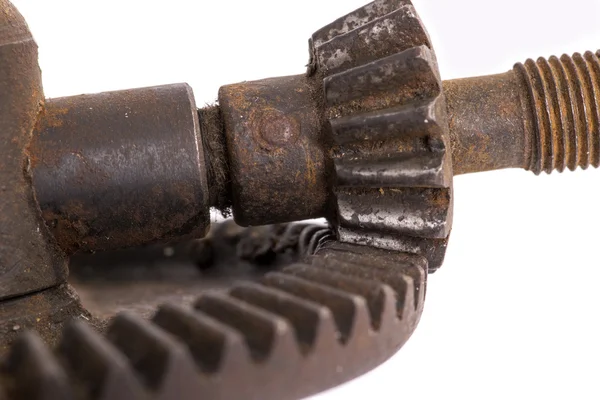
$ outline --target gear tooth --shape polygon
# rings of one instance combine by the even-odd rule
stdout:
[[[302,254],[309,255],[313,255],[323,243],[332,240],[336,239],[335,235],[330,228],[326,228],[316,232],[312,235],[308,243],[306,248]]]
[[[428,265],[427,259],[422,256],[414,254],[398,252],[379,248],[359,246],[342,242],[330,242],[318,253],[327,256],[330,254],[350,260],[356,263],[361,263],[370,267],[379,265],[390,266],[396,266],[399,270],[405,272],[407,268],[416,269],[421,269],[426,270]]]
[[[446,217],[450,207],[450,197],[448,191],[436,189],[408,188],[395,189],[383,188],[378,190],[346,189],[336,191],[338,206],[339,226],[348,230],[369,232],[374,231],[391,234],[396,234],[426,238],[442,239],[448,236],[450,228]]]
[[[416,154],[410,153],[401,153],[384,158],[374,154],[364,158],[356,158],[351,155],[335,159],[335,165],[337,177],[337,187],[348,188],[352,187],[378,189],[383,188],[445,188],[448,184],[447,175],[444,170],[445,156],[444,152],[421,152]],[[403,203],[409,202],[410,197],[403,199]]]
[[[337,36],[315,48],[313,38],[312,58],[318,69],[322,71],[327,76],[398,53],[413,47],[424,45],[430,47],[430,39],[413,6],[405,3],[392,12],[372,20],[358,28]]]
[[[397,309],[399,316],[402,320],[420,319],[420,309],[423,305],[422,299],[420,299],[421,293],[418,293],[410,289],[416,286],[414,279],[407,275],[402,275],[401,278],[404,282],[404,292],[398,292],[398,298]]]
[[[434,55],[427,46],[421,46],[325,78],[324,84],[333,141],[337,145],[334,149],[334,162],[336,174],[335,189],[338,208],[337,228],[340,239],[352,243],[377,246],[404,252],[414,252],[428,256],[432,270],[440,266],[452,223],[452,162],[446,154],[449,142],[445,101],[441,93],[441,84]]]
[[[90,399],[123,400],[145,399],[146,395],[140,383],[135,376],[126,358],[120,353],[107,341],[90,327],[81,321],[72,321],[65,329],[57,351],[69,365],[70,369],[86,392]]]
[[[400,272],[395,268],[391,269],[387,268],[371,268],[371,264],[354,264],[333,256],[334,257],[315,257],[313,264],[319,268],[329,270],[347,276],[380,282],[392,288],[396,294],[397,301],[396,307],[399,319],[404,319],[406,315],[404,312],[405,304],[412,306],[412,311],[416,311],[421,300],[418,297],[421,288],[415,284],[413,278]],[[407,299],[410,295],[410,300]]]
[[[195,399],[201,388],[193,359],[190,355],[186,346],[164,331],[157,326],[133,314],[123,313],[115,317],[107,332],[107,337],[118,349],[122,351],[148,388],[160,398]]]
[[[321,246],[317,255],[309,257],[314,266],[300,265],[265,276],[264,283],[241,283],[226,294],[207,295],[199,300],[197,312],[174,306],[163,306],[150,322],[128,314],[120,314],[107,331],[108,340],[103,339],[83,323],[74,322],[67,326],[55,357],[41,344],[25,347],[31,357],[24,356],[23,346],[15,345],[8,360],[3,360],[0,370],[0,392],[6,388],[7,397],[19,399],[40,398],[51,400],[70,398],[69,394],[53,391],[58,383],[81,399],[196,398],[237,398],[241,395],[260,399],[299,398],[343,382],[374,367],[403,345],[413,331],[422,311],[422,302],[416,308],[410,287],[416,284],[410,276],[415,276],[424,285],[427,262],[425,257],[335,242],[327,242]],[[259,366],[248,353],[249,348],[267,355]],[[299,376],[310,380],[311,386],[295,384]],[[32,386],[46,389],[43,395],[32,393]],[[204,373],[196,374],[194,359]],[[37,373],[49,370],[63,375],[57,379],[55,373]],[[132,393],[131,380],[140,391]],[[288,343],[294,348],[285,348],[277,343]],[[275,379],[280,380],[277,385],[269,385]],[[395,280],[390,272],[395,265]],[[264,343],[272,343],[267,351]],[[52,387],[44,379],[51,380]]]
[[[319,262],[327,261],[328,259],[333,258],[334,262],[340,260],[346,263],[362,266],[367,271],[376,275],[380,273],[387,275],[396,276],[405,275],[412,278],[414,286],[415,298],[424,301],[425,287],[427,279],[428,263],[426,258],[417,254],[403,253],[382,249],[355,245],[347,243],[335,242],[329,242],[323,247],[313,259]]]
[[[270,358],[277,358],[286,353],[288,358],[290,354],[301,354],[293,334],[292,329],[287,321],[279,316],[251,304],[221,293],[202,295],[195,304],[195,308],[228,325],[239,331],[244,337],[252,358],[257,362],[265,362]]]
[[[341,227],[339,229],[340,240],[347,243],[365,246],[373,246],[382,249],[386,249],[401,252],[411,253],[427,257],[429,268],[429,273],[432,273],[442,265],[447,245],[447,239],[439,239],[421,238],[403,235],[389,235],[379,232],[369,232],[369,236]]]
[[[444,119],[443,99],[439,97],[424,103],[369,113],[365,113],[337,119],[331,122],[333,137],[339,147],[334,161],[336,169],[338,187],[372,188],[425,187],[447,188],[451,186],[452,178],[449,172],[449,161],[446,156],[446,144],[444,138],[444,129],[439,121]]]
[[[420,46],[353,68],[325,78],[324,83],[325,98],[327,103],[329,118],[339,117],[359,111],[365,112],[379,110],[413,103],[417,99],[428,99],[437,97],[441,92],[441,82],[437,75],[437,63],[430,49],[425,46]]]
[[[294,328],[297,340],[303,353],[306,354],[317,347],[319,339],[319,334],[324,334],[328,337],[332,337],[333,329],[333,318],[329,309],[324,306],[290,294],[283,291],[257,284],[248,282],[239,284],[231,290],[231,296],[269,311],[286,319],[291,323]]]
[[[67,400],[75,398],[73,391],[66,372],[57,359],[36,334],[26,331],[13,345],[2,367],[2,374],[5,375],[4,382],[9,380],[10,384],[6,386],[8,398],[18,400],[46,400],[63,399]]]
[[[407,105],[369,112],[358,113],[330,120],[334,141],[339,146],[368,142],[383,141],[392,141],[409,138],[440,138],[443,134],[445,120],[444,100],[439,96],[433,99],[421,100]]]
[[[242,335],[236,330],[201,312],[197,312],[173,305],[163,305],[153,318],[154,323],[186,343],[202,371],[209,374],[222,373],[232,365],[250,364],[250,357]]]
[[[312,41],[315,47],[318,47],[337,36],[342,35],[359,28],[378,18],[386,15],[402,6],[411,3],[407,0],[376,0],[340,18],[328,25],[315,32],[312,37]]]
[[[308,74],[313,75],[318,71],[323,80],[324,101],[326,106],[325,117],[329,120],[334,147],[332,151],[336,172],[335,191],[338,196],[338,213],[336,232],[340,240],[352,243],[381,247],[402,252],[414,252],[428,257],[431,272],[439,267],[443,259],[452,220],[452,167],[450,157],[445,156],[450,144],[447,120],[447,113],[438,66],[427,32],[410,2],[388,0],[376,2],[343,17],[315,33],[310,40],[311,52]],[[434,211],[430,212],[418,204],[412,204],[408,207],[392,207],[398,213],[379,220],[356,211],[360,201],[353,202],[350,197],[360,195],[366,199],[361,207],[366,207],[381,200],[388,206],[388,199],[379,199],[378,191],[392,188],[427,188],[418,192],[425,197],[442,199],[441,203],[432,206]],[[415,191],[407,190],[402,192],[399,204],[406,205],[417,196]],[[432,197],[429,188],[439,188],[439,193]],[[417,228],[410,228],[415,221]]]
[[[372,247],[357,246],[349,243],[337,242],[330,242],[323,246],[314,258],[322,257],[326,258],[333,257],[351,263],[365,266],[365,268],[373,269],[377,269],[404,274],[410,276],[421,285],[425,285],[427,278],[428,263],[426,258],[420,255],[409,253],[404,253]]]
[[[394,302],[394,295],[392,289],[385,284],[367,279],[358,279],[354,277],[350,277],[330,270],[321,269],[305,265],[296,265],[285,269],[282,272],[310,281],[329,286],[342,291],[360,296],[366,301],[373,330],[378,331],[381,327],[382,322],[385,318],[385,314],[391,309],[396,309],[392,305]]]
[[[311,225],[303,230],[300,235],[298,240],[299,246],[299,254],[306,255],[312,255],[316,249],[320,240],[325,236],[331,234],[331,230],[324,226],[315,225]]]
[[[338,332],[338,338],[342,343],[346,343],[351,339],[351,335],[357,332],[364,332],[369,330],[369,320],[367,307],[365,301],[362,297],[327,286],[290,275],[282,273],[270,273],[264,277],[263,283],[267,285],[289,293],[293,295],[310,301],[314,301],[323,305],[330,309],[335,321]]]

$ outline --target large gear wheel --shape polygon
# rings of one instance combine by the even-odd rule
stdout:
[[[338,212],[335,224],[341,241],[424,255],[429,261],[430,272],[442,265],[452,222],[452,163],[445,101],[436,59],[427,33],[412,4],[405,0],[388,1],[378,0],[339,19],[315,33],[310,40],[311,59],[308,73],[323,78],[325,117],[329,124],[333,147],[336,178],[335,191]]]
[[[207,293],[198,298],[190,308],[169,304],[162,306],[149,321],[133,313],[121,313],[112,320],[103,336],[81,320],[68,324],[55,350],[50,350],[34,332],[21,335],[0,365],[0,390],[6,398],[34,400],[101,399],[262,399],[295,399],[311,395],[359,376],[387,359],[406,342],[416,327],[422,313],[427,273],[427,261],[420,256],[328,241],[321,244],[319,251],[301,263],[267,274],[258,282],[239,283],[224,292]]]

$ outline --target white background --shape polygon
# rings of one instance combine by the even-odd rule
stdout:
[[[363,378],[314,398],[321,400],[346,399],[600,399],[600,263],[599,259],[600,171],[588,171],[536,177],[530,172],[511,170],[455,178],[455,224],[444,267],[431,278],[423,320],[409,343],[388,363]],[[28,21],[40,47],[40,59],[46,95],[51,97],[184,81],[192,84],[199,104],[214,101],[220,84],[303,72],[308,55],[307,39],[313,31],[363,4],[366,0],[239,1],[172,0],[168,1],[98,0],[14,0]],[[443,79],[503,72],[525,58],[597,49],[600,44],[600,0],[413,0],[427,27],[436,49]]]

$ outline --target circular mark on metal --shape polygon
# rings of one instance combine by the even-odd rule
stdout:
[[[257,139],[262,146],[270,150],[274,150],[295,143],[300,135],[300,123],[296,117],[292,115],[287,115],[280,111],[275,109],[261,110],[253,119],[255,124],[255,131],[258,135]]]

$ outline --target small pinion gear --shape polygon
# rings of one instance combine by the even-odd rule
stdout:
[[[308,74],[322,81],[326,126],[332,140],[336,179],[334,190],[337,204],[337,220],[333,221],[341,241],[403,252],[421,254],[428,259],[430,272],[442,265],[452,222],[452,165],[445,99],[435,56],[427,33],[412,4],[406,0],[377,0],[339,19],[316,32],[310,40],[310,58]]]

